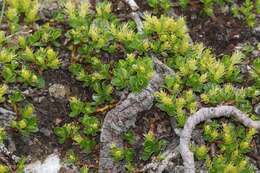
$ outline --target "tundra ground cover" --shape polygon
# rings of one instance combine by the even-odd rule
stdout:
[[[205,107],[223,105],[233,105],[245,113],[253,120],[260,120],[254,109],[259,102],[260,88],[259,57],[252,57],[252,50],[260,50],[255,43],[240,50],[235,50],[231,54],[216,56],[211,48],[207,48],[201,43],[192,43],[184,17],[174,18],[166,15],[143,13],[143,32],[137,32],[137,27],[133,20],[122,21],[113,11],[113,4],[107,1],[90,4],[87,0],[77,3],[73,1],[58,2],[59,6],[44,20],[40,14],[40,2],[30,0],[16,1],[7,0],[2,2],[2,24],[6,24],[6,28],[1,33],[0,69],[1,73],[0,100],[1,106],[16,113],[15,119],[11,122],[11,126],[0,130],[0,144],[6,144],[8,134],[18,135],[20,141],[26,142],[36,138],[39,133],[43,133],[42,128],[43,124],[49,123],[49,137],[53,143],[48,145],[62,148],[61,152],[66,153],[67,161],[85,170],[96,172],[99,158],[100,142],[100,136],[105,114],[124,101],[124,93],[130,93],[137,94],[146,89],[156,72],[153,56],[157,58],[173,70],[174,74],[167,75],[159,90],[153,94],[155,98],[155,108],[167,119],[175,122],[165,127],[156,128],[156,119],[151,121],[146,129],[142,131],[141,137],[132,130],[123,133],[124,146],[111,145],[109,154],[113,159],[115,163],[121,165],[125,171],[138,173],[147,162],[164,160],[163,153],[171,142],[172,138],[156,136],[158,129],[168,128],[171,134],[178,128],[183,128],[188,118],[201,108]],[[202,160],[209,172],[255,172],[257,167],[247,155],[256,148],[257,130],[245,127],[236,121],[224,119],[204,123],[200,125],[202,140],[194,142],[190,147],[198,161]],[[57,112],[53,114],[65,114],[60,116],[49,114],[55,105],[42,109],[34,98],[48,90],[49,85],[60,82],[50,78],[47,74],[59,72],[62,69],[71,80],[81,87],[76,94],[72,91],[61,99],[50,97],[50,102],[65,105],[64,112]],[[21,170],[24,162],[20,162],[17,166],[3,163],[0,167],[4,172]],[[163,0],[159,5],[167,12],[172,7]],[[148,5],[154,8],[158,8],[155,1],[149,1]],[[36,114],[48,116],[47,121],[40,122],[45,119]],[[28,153],[19,153],[19,147],[16,154],[28,156]],[[65,150],[73,146],[76,154],[70,150]],[[85,157],[92,157],[88,160],[80,161]],[[211,154],[213,144],[215,152]],[[243,66],[249,67],[243,71]],[[141,145],[135,144],[141,140]]]

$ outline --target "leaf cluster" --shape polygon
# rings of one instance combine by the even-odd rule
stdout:
[[[5,84],[1,85],[0,86],[0,103],[4,102],[5,101],[5,97],[3,97],[7,94],[8,88],[9,87]]]
[[[153,74],[153,64],[151,58],[148,57],[140,58],[141,57],[135,58],[133,54],[129,54],[126,60],[119,60],[114,69],[113,76],[111,83],[119,89],[128,88],[129,88],[130,91],[135,92],[140,92],[143,88],[147,86]]]
[[[256,129],[251,129],[245,130],[245,128],[241,126],[235,126],[234,124],[230,123],[229,124],[223,123],[222,126],[223,129],[220,133],[220,129],[218,129],[220,136],[214,139],[210,138],[212,142],[216,139],[217,139],[221,141],[219,145],[220,149],[220,152],[218,156],[211,159],[208,158],[207,163],[209,170],[209,172],[213,173],[218,172],[246,172],[251,173],[249,172],[254,172],[254,167],[251,165],[246,157],[246,153],[250,152],[251,150],[251,142],[253,138],[256,133]],[[207,127],[207,132],[205,133],[210,133],[210,131],[214,133],[215,133],[216,129],[215,130],[216,126],[215,121],[214,124],[210,125]],[[213,129],[208,129],[209,128],[210,128],[213,127]],[[212,136],[216,136],[214,135],[209,135]]]
[[[153,132],[149,131],[145,136],[144,142],[143,145],[144,146],[142,156],[141,155],[142,160],[146,161],[150,159],[151,157],[151,156],[155,155],[153,156],[158,156],[162,150],[166,147],[166,141],[164,140],[160,140],[156,139],[156,138]]]
[[[5,135],[7,135],[5,129],[4,128],[0,128],[0,145],[3,143],[7,136]]]
[[[92,97],[95,102],[96,105],[102,104],[107,101],[111,101],[112,100],[112,96],[111,95],[113,91],[113,87],[109,84],[107,84],[110,77],[109,68],[109,64],[102,64],[102,63],[98,58],[94,57],[90,60],[87,60],[90,62],[87,64],[91,66],[92,73],[88,73],[84,68],[83,65],[76,63],[78,64],[71,64],[69,68],[69,71],[75,76],[77,80],[83,82],[84,86],[89,87],[94,91],[94,93]]]
[[[0,172],[3,173],[10,173],[10,171],[8,167],[3,164],[0,164]]]
[[[34,106],[30,104],[29,104],[24,107],[23,108],[20,113],[21,115],[21,117],[20,118],[13,121],[12,122],[11,126],[19,131],[22,135],[27,136],[28,136],[32,133],[35,133],[39,131],[38,127],[38,123],[37,118],[34,112],[35,112]]]
[[[147,0],[149,6],[158,10],[162,9],[165,13],[169,11],[172,5],[171,6],[171,1],[167,0]]]
[[[86,153],[90,153],[96,144],[95,140],[92,140],[91,137],[94,137],[99,133],[100,129],[100,121],[95,117],[90,115],[95,112],[95,108],[94,106],[88,103],[83,102],[77,98],[73,96],[70,100],[70,105],[71,111],[69,115],[72,118],[79,117],[77,116],[83,115],[83,116],[80,120],[81,126],[80,124],[72,123],[67,123],[60,127],[58,127],[54,128],[54,132],[58,138],[59,139],[59,143],[63,144],[64,143],[68,140],[72,140],[79,145],[81,149],[85,151]],[[80,133],[83,132],[84,134]]]
[[[58,54],[51,48],[45,48],[47,49],[42,48],[38,49],[34,54],[33,51],[28,47],[27,47],[24,52],[24,56],[23,58],[28,61],[34,63],[39,66],[41,70],[54,69],[58,69],[60,65],[60,61],[58,58]]]
[[[156,98],[158,103],[155,105],[158,107],[163,111],[167,112],[168,115],[173,116],[175,117],[177,122],[178,126],[183,127],[186,121],[187,117],[187,113],[194,113],[197,109],[197,103],[194,95],[192,91],[192,90],[187,91],[183,93],[183,95],[177,97],[177,95],[170,95],[165,92],[161,90],[160,92],[155,93]]]
[[[113,143],[111,146],[111,154],[115,162],[116,160],[116,162],[123,161],[123,159],[126,163],[125,167],[127,172],[133,172],[134,170],[133,163],[132,163],[134,160],[135,154],[133,149],[131,148],[126,148],[126,147],[124,148],[118,147]]]
[[[38,15],[39,5],[38,0],[6,0],[6,2],[8,6],[6,13],[6,16],[9,23],[9,27],[12,32],[17,31],[19,28],[19,18],[20,16],[24,16],[24,21],[28,24],[30,24],[34,22],[38,19]]]

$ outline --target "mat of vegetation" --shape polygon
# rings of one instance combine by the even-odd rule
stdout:
[[[52,153],[59,153],[63,167],[59,172],[114,172],[198,172],[203,171],[213,173],[251,173],[260,171],[260,33],[260,1],[214,0],[114,0],[108,1],[80,0],[1,0],[0,5],[1,10],[0,17],[0,173],[24,173],[26,165],[37,160],[43,160]],[[195,164],[183,151],[194,156]]]

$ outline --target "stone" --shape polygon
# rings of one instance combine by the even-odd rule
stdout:
[[[45,128],[41,128],[40,131],[42,133],[47,137],[50,137],[51,133],[52,133],[49,129]]]
[[[260,115],[260,104],[259,102],[256,106],[255,104],[254,110],[257,115]]]
[[[62,166],[60,159],[58,155],[59,154],[51,154],[42,162],[38,160],[38,161],[32,163],[25,166],[25,170],[24,168],[25,173],[59,173],[59,171]]]
[[[49,92],[50,96],[54,97],[55,98],[65,98],[65,96],[67,96],[69,92],[69,91],[68,87],[65,86],[61,84],[54,84],[49,87]]]

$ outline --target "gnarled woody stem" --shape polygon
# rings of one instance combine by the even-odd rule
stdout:
[[[185,173],[195,173],[195,166],[193,154],[190,150],[189,147],[190,142],[191,138],[191,134],[194,129],[196,125],[204,121],[214,118],[224,117],[228,117],[232,116],[237,120],[247,127],[256,128],[256,129],[260,129],[260,121],[254,121],[251,119],[245,114],[235,107],[233,106],[217,106],[219,107],[211,108],[202,108],[194,114],[188,118],[185,125],[180,137],[180,151],[185,169]]]
[[[11,122],[14,118],[15,117],[15,113],[6,109],[5,109],[1,107],[0,108],[0,127],[5,128],[5,127],[9,127],[11,123]],[[12,159],[13,161],[18,162],[18,161],[20,158],[15,155],[7,149],[5,145],[0,143],[0,153],[1,153],[8,157]]]
[[[116,172],[124,172],[123,164],[115,163],[111,155],[111,146],[114,142],[118,147],[123,147],[123,142],[121,138],[122,133],[127,131],[130,127],[135,125],[137,115],[142,112],[148,110],[152,107],[154,99],[154,93],[158,90],[160,86],[163,82],[165,75],[173,74],[173,71],[156,58],[153,58],[155,73],[150,81],[148,86],[139,93],[133,93],[129,94],[127,98],[113,109],[107,113],[101,131],[101,138],[100,136],[101,147],[99,165],[99,173]]]

